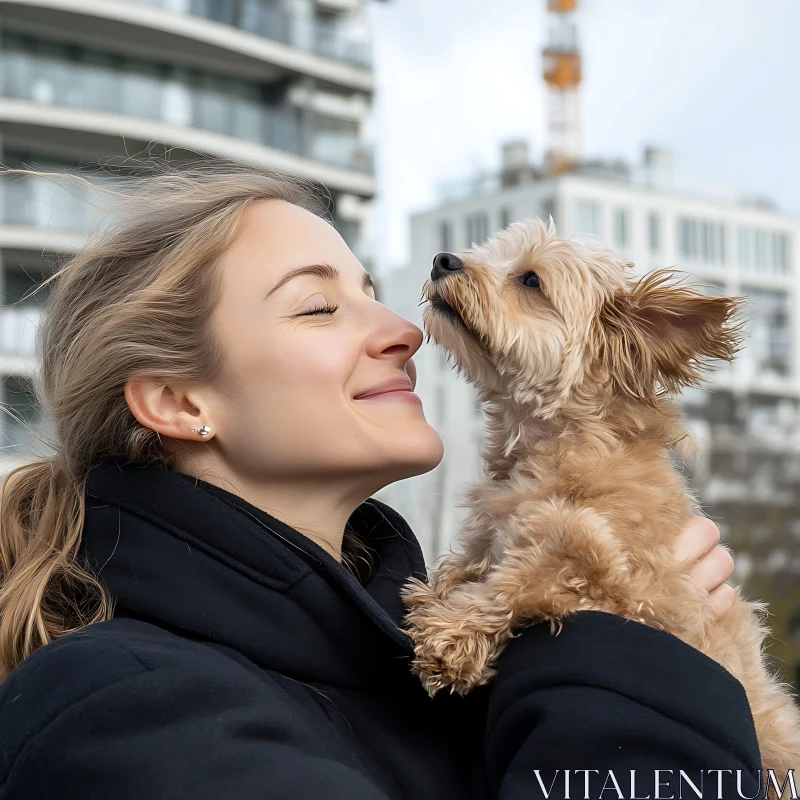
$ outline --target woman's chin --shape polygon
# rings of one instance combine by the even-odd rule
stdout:
[[[427,473],[436,468],[442,461],[444,454],[444,444],[435,429],[426,424],[417,426],[403,426],[395,432],[395,441],[386,443],[378,449],[385,457],[382,464],[376,464],[376,470],[384,474],[392,475],[391,480],[395,481]]]

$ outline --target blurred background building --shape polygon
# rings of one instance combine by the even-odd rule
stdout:
[[[518,219],[553,217],[560,236],[582,235],[611,247],[640,273],[675,264],[708,293],[746,296],[747,344],[733,364],[724,364],[708,378],[707,389],[687,389],[681,396],[686,421],[698,447],[698,458],[687,465],[706,514],[716,520],[736,555],[736,580],[747,584],[750,595],[772,599],[771,609],[782,628],[782,656],[793,663],[791,636],[799,621],[791,618],[800,601],[800,362],[800,330],[796,312],[800,279],[796,265],[800,234],[800,217],[779,213],[765,199],[695,193],[673,185],[670,153],[649,147],[636,170],[622,163],[583,162],[555,175],[538,170],[528,162],[524,141],[505,146],[503,172],[443,187],[446,202],[411,218],[411,267],[391,273],[386,293],[397,312],[421,325],[420,290],[430,271],[432,253],[464,250]],[[481,479],[480,449],[483,441],[483,417],[475,389],[454,374],[441,349],[426,343],[415,358],[426,415],[445,441],[445,459],[433,472],[386,488],[383,495],[407,515],[431,563],[451,546],[465,512],[457,504],[466,483]]]
[[[577,0],[548,0],[548,37],[542,53],[542,75],[547,91],[548,146],[540,164],[532,164],[527,139],[509,141],[503,146],[500,170],[469,173],[439,186],[437,204],[410,217],[410,266],[393,271],[385,281],[389,301],[398,312],[422,325],[420,294],[436,252],[462,250],[481,242],[514,221],[535,217],[554,220],[560,236],[587,236],[611,248],[643,274],[661,267],[676,266],[707,293],[746,296],[747,344],[734,363],[720,365],[702,389],[686,389],[679,400],[698,452],[685,468],[701,499],[703,513],[715,520],[737,557],[733,582],[743,584],[746,597],[769,601],[774,635],[768,649],[787,678],[800,686],[800,322],[798,318],[800,217],[779,212],[768,199],[736,192],[713,191],[676,180],[672,153],[660,147],[645,147],[639,164],[588,158],[582,152],[580,92],[583,71],[576,22]],[[466,484],[483,479],[480,454],[483,438],[483,416],[475,390],[453,372],[442,350],[429,342],[417,353],[418,393],[423,397],[426,415],[445,441],[445,458],[435,471],[388,487],[379,495],[405,513],[422,543],[429,563],[457,544],[455,538],[467,509],[458,506]]]
[[[0,162],[10,167],[24,166],[57,171],[146,151],[176,159],[213,155],[281,167],[328,188],[336,226],[368,270],[371,263],[371,205],[375,190],[371,137],[373,78],[369,35],[361,0],[5,0],[0,3]],[[5,305],[14,304],[79,244],[98,214],[86,195],[62,190],[45,180],[13,177],[0,181],[0,295]],[[37,422],[30,381],[39,308],[47,298],[43,290],[24,302],[0,312],[0,369],[5,412],[0,417],[0,445],[4,473],[24,457],[29,435],[27,424]]]
[[[709,386],[713,391],[686,391],[682,397],[696,436],[709,446],[722,447],[730,455],[718,463],[705,454],[703,499],[714,505],[746,496],[765,502],[793,498],[795,486],[778,487],[793,474],[785,463],[778,471],[778,483],[767,479],[767,471],[736,462],[732,448],[745,432],[719,429],[713,437],[709,426],[747,420],[747,432],[760,441],[768,438],[782,450],[800,450],[796,400],[800,395],[800,336],[794,310],[799,278],[793,262],[800,238],[800,218],[777,212],[764,199],[698,194],[677,188],[672,181],[671,154],[654,148],[646,148],[642,165],[635,170],[623,163],[582,162],[569,171],[553,175],[538,170],[528,162],[526,143],[516,141],[505,146],[503,171],[442,189],[448,199],[432,210],[411,217],[412,267],[392,273],[388,293],[404,314],[421,324],[420,290],[430,270],[431,253],[463,250],[519,219],[553,217],[560,236],[584,235],[610,247],[642,273],[673,264],[688,274],[687,281],[701,284],[705,292],[747,296],[748,342],[736,361],[713,372]],[[475,475],[475,448],[482,440],[482,418],[473,388],[453,376],[438,348],[426,347],[422,352],[429,361],[419,367],[421,392],[427,390],[426,410],[435,417],[437,427],[448,436],[447,487],[460,485],[466,472]],[[456,522],[436,522],[438,512],[417,505],[417,532],[423,536],[432,556],[445,548]],[[747,414],[736,412],[738,399],[751,397]],[[453,513],[449,497],[429,501]]]

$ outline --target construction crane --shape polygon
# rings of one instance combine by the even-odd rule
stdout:
[[[582,144],[580,113],[581,60],[577,40],[577,27],[574,21],[574,15],[577,10],[578,0],[547,0],[549,36],[543,51],[543,76],[547,85],[548,101],[548,144],[545,160],[545,170],[551,174],[567,171],[580,161]]]

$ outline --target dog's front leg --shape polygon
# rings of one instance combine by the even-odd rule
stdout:
[[[414,578],[410,579],[401,590],[401,598],[406,608],[410,611],[448,598],[457,587],[481,581],[486,575],[491,564],[492,554],[487,550],[481,559],[477,560],[470,553],[453,553],[444,558],[440,564],[430,572],[427,583]]]
[[[576,507],[566,501],[554,500],[523,502],[509,522],[508,549],[499,562],[493,565],[483,581],[458,585],[447,597],[414,607],[407,618],[417,657],[412,666],[431,695],[446,686],[462,694],[489,681],[494,674],[494,664],[511,635],[514,627],[539,621],[550,621],[554,629],[564,616],[579,610],[601,610],[630,616],[633,605],[627,557],[604,518],[592,509]]]
[[[409,633],[414,643],[416,658],[412,663],[412,670],[420,679],[428,693],[433,697],[440,689],[450,686],[452,692],[465,694],[474,688],[487,682],[495,674],[492,665],[510,635],[514,613],[512,605],[490,595],[491,589],[488,583],[473,582],[459,585],[451,590],[446,598],[415,606],[406,618],[410,626]]]

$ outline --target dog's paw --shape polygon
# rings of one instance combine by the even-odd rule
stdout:
[[[495,675],[491,665],[499,654],[510,630],[510,614],[496,614],[489,620],[479,612],[468,612],[450,607],[445,604],[436,604],[420,608],[407,616],[411,627],[407,631],[413,640],[416,658],[412,663],[412,671],[419,676],[425,688],[431,696],[446,687],[463,695],[480,685],[487,683]]]
[[[476,687],[489,682],[496,672],[489,664],[495,655],[495,637],[479,632],[466,633],[456,631],[451,633],[443,632],[428,637],[415,646],[416,659],[412,663],[412,672],[419,677],[425,689],[431,697],[441,690],[449,687],[451,693],[466,695]]]

